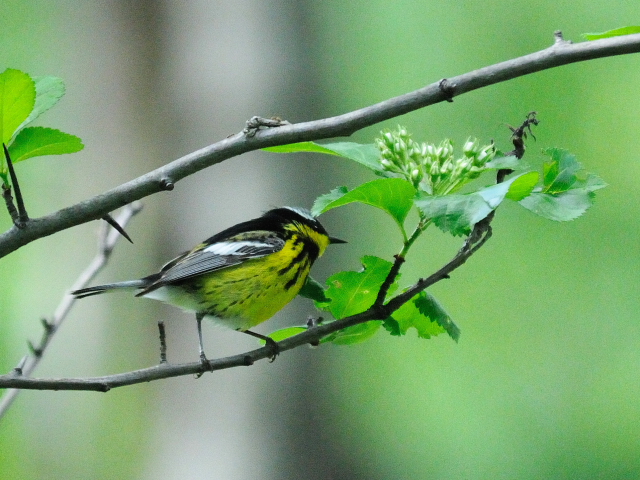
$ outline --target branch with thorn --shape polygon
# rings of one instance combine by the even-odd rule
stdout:
[[[289,125],[278,119],[257,119],[249,122],[246,129],[209,146],[196,151],[146,174],[101,194],[43,217],[29,220],[27,229],[13,228],[0,235],[0,258],[35,240],[90,221],[104,218],[107,214],[131,202],[159,192],[173,189],[176,182],[203,169],[244,153],[268,147],[351,135],[361,129],[434,104],[449,100],[471,91],[519,77],[563,65],[594,59],[640,52],[640,34],[621,36],[574,44],[563,39],[559,31],[554,36],[554,44],[545,49],[431,84],[417,90],[385,101],[334,117]]]
[[[317,345],[322,338],[343,329],[373,320],[385,320],[416,295],[442,280],[450,277],[451,273],[461,266],[492,237],[491,223],[495,215],[495,209],[487,217],[476,224],[460,249],[450,261],[437,271],[428,277],[419,279],[414,285],[386,302],[387,292],[395,280],[405,257],[401,254],[395,256],[395,261],[389,273],[382,284],[374,304],[364,312],[321,325],[320,319],[309,318],[307,322],[308,330],[276,343],[278,352],[283,352],[306,344]],[[13,388],[53,390],[84,390],[105,392],[113,388],[183,375],[194,375],[199,378],[203,373],[241,366],[248,366],[261,359],[273,357],[273,349],[270,345],[241,354],[219,359],[194,362],[185,364],[173,365],[167,362],[164,324],[159,321],[160,343],[160,363],[156,366],[130,372],[94,378],[43,379],[27,378],[25,374],[19,375],[14,372],[0,377],[0,388]],[[516,150],[508,153],[522,158],[525,149],[519,147],[528,125],[537,125],[537,119],[534,123],[530,113],[523,124],[517,129],[513,129],[512,141]],[[510,170],[498,170],[495,183],[502,183]]]

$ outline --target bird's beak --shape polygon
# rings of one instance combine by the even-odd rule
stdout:
[[[329,237],[330,243],[331,244],[343,244],[348,242],[334,237]]]

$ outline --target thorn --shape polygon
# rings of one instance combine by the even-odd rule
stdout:
[[[125,238],[131,243],[133,244],[133,242],[129,235],[126,232],[109,213],[101,218],[104,220],[123,236]]]
[[[7,146],[3,142],[3,147],[6,161],[14,191],[17,205],[18,215],[18,220],[13,223],[20,229],[25,228],[29,218],[26,210],[16,174],[10,156]]]

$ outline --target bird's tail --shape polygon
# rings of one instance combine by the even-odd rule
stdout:
[[[149,282],[144,279],[137,280],[125,281],[101,285],[75,290],[70,293],[79,299],[89,296],[101,294],[110,290],[123,289],[139,289],[147,287]]]

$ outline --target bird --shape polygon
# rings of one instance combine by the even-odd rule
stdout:
[[[215,323],[261,339],[271,348],[271,361],[279,354],[276,342],[269,337],[254,332],[249,329],[271,318],[297,295],[305,283],[312,265],[325,251],[329,244],[347,243],[330,235],[311,212],[303,208],[286,206],[269,210],[257,218],[237,224],[216,234],[165,264],[160,271],[137,280],[124,281],[84,288],[70,292],[78,299],[115,290],[135,290],[137,297],[155,299],[195,313],[199,343],[199,356],[203,365],[209,364],[203,346],[201,322],[205,317]]]

